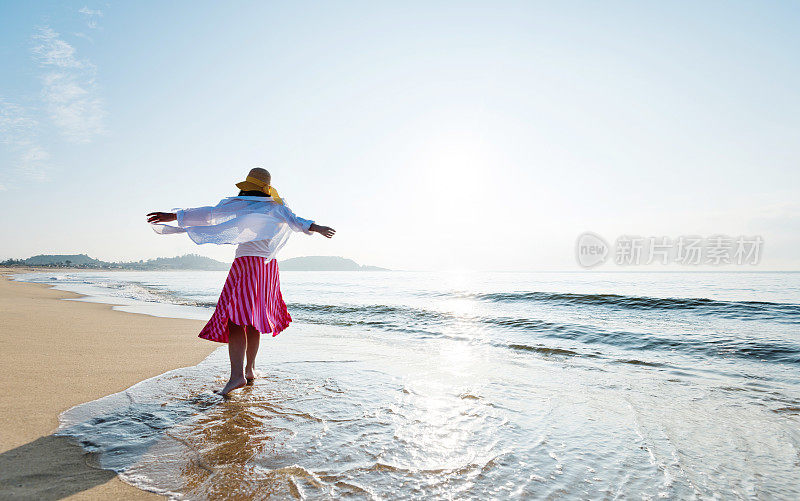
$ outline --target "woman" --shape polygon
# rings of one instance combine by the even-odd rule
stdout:
[[[240,191],[238,196],[224,199],[215,206],[179,210],[175,213],[155,212],[147,214],[147,220],[159,234],[186,233],[195,243],[238,244],[235,258],[212,317],[198,336],[212,341],[228,343],[231,368],[229,381],[219,393],[225,397],[233,390],[252,383],[255,377],[254,366],[261,333],[271,333],[275,336],[287,327],[292,320],[281,295],[276,253],[285,244],[292,231],[301,231],[309,234],[318,233],[330,239],[336,233],[333,229],[296,216],[285,204],[271,184],[271,174],[264,169],[254,168],[249,173],[245,181],[236,184]],[[177,227],[162,224],[177,220]]]

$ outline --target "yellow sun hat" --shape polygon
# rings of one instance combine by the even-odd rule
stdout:
[[[252,168],[248,174],[245,181],[237,183],[236,185],[240,190],[247,191],[260,191],[272,197],[276,203],[283,204],[283,201],[278,194],[277,190],[271,185],[271,175],[266,169],[260,168]]]

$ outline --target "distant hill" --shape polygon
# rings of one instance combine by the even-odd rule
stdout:
[[[0,263],[3,266],[25,266],[54,268],[67,267],[91,269],[155,270],[178,270],[183,269],[206,270],[228,270],[231,263],[226,263],[202,256],[193,254],[168,258],[163,258],[126,262],[107,262],[92,258],[85,254],[75,255],[38,255],[22,260],[10,259]]]
[[[85,254],[78,254],[76,255],[37,255],[21,261],[20,264],[31,266],[87,266],[91,267],[104,265],[104,262],[90,257]]]
[[[168,258],[161,257],[149,260],[143,264],[158,269],[184,269],[207,270],[228,270],[230,267],[230,263],[221,262],[208,257],[192,254],[188,254],[183,256]]]
[[[336,256],[309,256],[288,259],[279,262],[280,270],[283,271],[389,271],[387,269],[373,266],[361,265],[350,259]]]
[[[85,254],[73,255],[37,255],[26,259],[18,260],[11,259],[0,262],[0,266],[21,266],[55,268],[63,268],[137,270],[147,271],[152,270],[226,270],[230,269],[230,263],[221,262],[210,258],[194,254],[165,258],[125,262],[108,262],[92,258]],[[350,259],[333,256],[311,256],[288,259],[280,262],[280,269],[287,271],[386,271],[386,269],[373,266],[363,266]]]

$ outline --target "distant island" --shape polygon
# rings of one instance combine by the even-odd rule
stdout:
[[[73,255],[38,255],[25,259],[18,260],[12,259],[0,262],[0,266],[13,266],[55,268],[70,268],[116,270],[177,270],[181,269],[204,270],[228,270],[231,265],[210,258],[194,254],[188,254],[183,256],[124,262],[109,262],[92,258],[85,254],[75,254]]]
[[[303,257],[291,258],[283,261],[279,261],[280,270],[285,271],[391,271],[387,269],[374,266],[360,265],[351,259],[335,256],[309,256]]]
[[[194,254],[190,254],[168,258],[158,258],[146,260],[122,262],[109,262],[92,258],[85,254],[76,254],[72,255],[38,255],[25,259],[10,259],[0,262],[0,266],[13,267],[70,268],[89,269],[116,270],[139,270],[143,271],[160,270],[195,270],[214,271],[229,270],[230,263],[221,262],[210,258]],[[350,259],[336,256],[308,256],[288,259],[279,262],[280,270],[285,271],[390,271],[380,267],[361,265]]]

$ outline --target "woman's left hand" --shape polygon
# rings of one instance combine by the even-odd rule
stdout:
[[[336,231],[332,228],[326,226],[322,226],[314,224],[312,224],[310,230],[319,233],[327,238],[331,238],[335,233]]]
[[[174,221],[177,219],[177,215],[174,213],[156,212],[152,212],[147,215],[147,221],[152,224],[157,223],[162,223]]]

